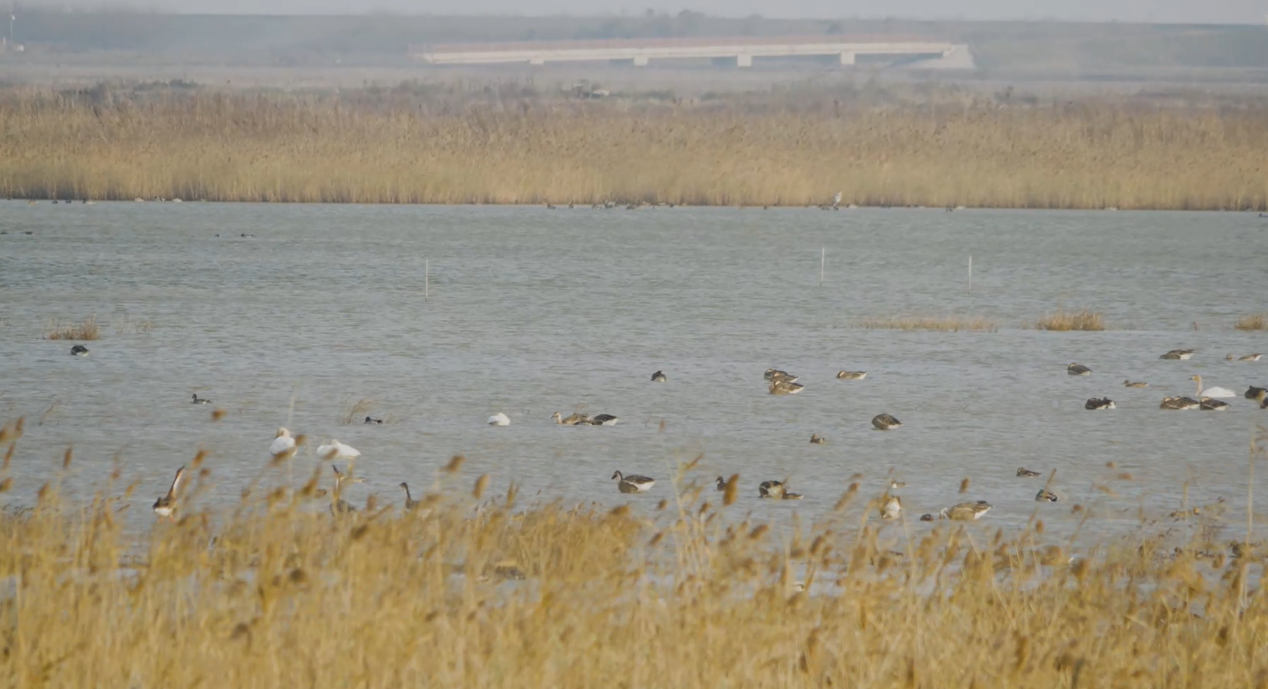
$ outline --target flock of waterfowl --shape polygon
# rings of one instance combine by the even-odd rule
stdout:
[[[1199,409],[1221,411],[1230,405],[1218,399],[1236,397],[1236,393],[1226,388],[1204,387],[1201,375],[1194,375],[1189,378],[1196,383],[1196,398],[1167,396],[1159,406],[1165,410]],[[964,521],[979,519],[992,509],[991,503],[980,500],[960,503],[931,514],[920,515],[921,521],[931,521],[937,518]],[[792,395],[804,389],[799,376],[771,367],[764,374],[771,395]],[[566,417],[556,411],[551,418],[558,425],[583,426],[613,426],[619,418],[608,413],[592,415],[574,413]],[[645,493],[655,485],[655,479],[637,474],[626,474],[618,470],[612,476],[620,493]],[[176,509],[178,490],[185,470],[182,466],[177,472],[166,494],[155,501],[153,511],[160,516],[171,518]],[[317,456],[324,460],[355,460],[361,452],[335,438],[317,448]],[[294,456],[298,443],[287,428],[279,428],[268,449],[276,460]],[[765,480],[758,485],[758,497],[767,499],[798,500],[804,496],[787,490],[786,480]],[[332,466],[335,476],[331,508],[332,513],[352,513],[356,509],[340,497],[344,482],[362,482]],[[887,491],[878,503],[881,519],[897,519],[902,513],[902,498]],[[885,431],[903,426],[898,419],[887,413],[880,413],[871,420],[875,429]],[[1258,401],[1261,408],[1268,408],[1268,387],[1250,386],[1243,396]],[[1107,397],[1088,399],[1084,407],[1089,410],[1116,409],[1115,402]],[[1165,360],[1189,360],[1196,350],[1175,349],[1160,356]],[[1082,364],[1070,363],[1066,372],[1072,376],[1091,376],[1094,370]],[[863,380],[868,372],[842,370],[835,377],[842,380]],[[1035,501],[1058,502],[1059,496],[1043,487],[1035,495]],[[494,426],[510,426],[510,419],[502,412],[488,418],[488,424]],[[1224,358],[1229,361],[1254,362],[1260,359],[1260,353],[1237,357],[1230,354]],[[407,510],[420,504],[411,496],[408,484],[402,482]],[[1038,477],[1041,473],[1024,468],[1018,468],[1016,475],[1022,478]],[[658,370],[650,376],[653,383],[665,383],[668,379],[664,371]],[[716,480],[718,491],[732,490],[730,482],[719,475]],[[1122,384],[1129,388],[1146,388],[1149,383],[1127,379]],[[70,353],[82,356],[89,352],[83,345],[75,345]],[[810,438],[810,444],[826,444],[826,438],[815,433]],[[210,404],[210,400],[194,393],[192,404]],[[366,416],[364,424],[382,424],[384,420]],[[903,483],[891,480],[890,490],[904,487]]]
[[[1231,406],[1218,398],[1234,398],[1238,395],[1232,390],[1220,387],[1204,387],[1202,376],[1195,374],[1189,378],[1196,383],[1195,397],[1171,396],[1164,397],[1160,404],[1160,410],[1184,410],[1197,409],[1215,411],[1224,411]],[[1268,400],[1264,388],[1251,385],[1243,395],[1245,398],[1258,401],[1261,408],[1268,408]],[[1107,397],[1088,399],[1085,404],[1086,410],[1104,410],[1117,408],[1115,402]],[[1173,349],[1158,357],[1164,360],[1190,360],[1196,351],[1191,349]],[[1067,374],[1074,376],[1089,376],[1092,372],[1092,368],[1076,363],[1071,363],[1067,368]],[[1225,361],[1256,362],[1261,358],[1261,354],[1257,353],[1236,357],[1230,353],[1225,357]],[[1149,384],[1143,381],[1133,381],[1126,378],[1122,384],[1128,388],[1146,388]]]

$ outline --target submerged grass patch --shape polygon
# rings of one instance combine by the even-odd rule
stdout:
[[[1256,314],[1248,315],[1238,319],[1235,324],[1235,328],[1239,330],[1252,331],[1259,331],[1268,330],[1268,313],[1260,313]]]
[[[984,316],[898,316],[896,317],[871,317],[859,319],[856,323],[858,327],[870,329],[919,330],[948,331],[980,331],[995,332],[997,328],[994,320]]]
[[[177,496],[177,521],[157,523],[138,534],[123,527],[124,509],[147,509],[150,496],[136,496],[119,470],[99,484],[87,504],[70,504],[54,479],[33,495],[6,494],[0,522],[0,665],[1,686],[191,686],[208,682],[242,688],[288,686],[300,677],[306,686],[609,687],[617,677],[632,687],[1012,686],[1193,687],[1256,686],[1268,673],[1268,656],[1261,652],[1268,625],[1260,579],[1265,563],[1263,543],[1219,543],[1217,510],[1189,510],[1152,534],[1143,521],[1140,534],[1081,550],[1046,534],[1039,512],[1021,531],[999,532],[988,517],[980,522],[887,523],[876,517],[878,501],[852,485],[824,519],[780,533],[747,514],[731,488],[720,498],[706,476],[695,476],[684,464],[659,494],[632,497],[615,509],[555,502],[518,506],[515,488],[481,502],[487,477],[472,485],[455,460],[409,511],[374,497],[359,512],[335,517],[315,488],[331,471],[319,461],[303,488],[287,484],[285,466],[266,470],[257,490],[225,505],[209,499],[213,482],[234,479],[209,460]],[[1195,538],[1173,549],[1160,532],[1189,527]],[[0,443],[20,442],[22,424],[9,423]],[[64,472],[73,470],[70,452],[56,459]],[[7,463],[0,476],[11,486]]]
[[[99,339],[100,332],[96,317],[92,315],[79,322],[70,321],[59,319],[50,319],[45,329],[44,338],[51,340],[73,340],[86,341]]]
[[[352,93],[338,96],[193,92],[146,101],[119,94],[93,102],[62,96],[0,93],[0,195],[28,198],[171,199],[222,201],[399,203],[593,204],[602,202],[756,206],[825,204],[842,191],[842,205],[1029,208],[1268,209],[1268,180],[1259,169],[1268,156],[1268,119],[1257,105],[1219,110],[1140,108],[1103,99],[1044,107],[1001,108],[992,103],[840,110],[829,98],[773,104],[722,100],[694,104],[573,102],[510,98],[500,104],[445,104]]]
[[[1062,331],[1101,331],[1105,329],[1102,313],[1085,308],[1078,311],[1066,311],[1061,309],[1043,316],[1036,321],[1034,328],[1039,330]],[[1029,327],[1027,323],[1023,327]]]

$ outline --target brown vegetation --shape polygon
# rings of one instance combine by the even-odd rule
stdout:
[[[819,96],[760,102],[737,99],[688,103],[642,101],[582,102],[532,97],[455,105],[416,95],[350,93],[338,96],[210,94],[194,89],[192,94],[142,98],[98,93],[91,98],[0,93],[0,195],[31,198],[155,199],[230,201],[399,203],[595,203],[604,201],[723,205],[822,205],[842,190],[844,204],[1047,208],[1268,209],[1268,182],[1260,163],[1268,157],[1268,119],[1255,104],[1241,109],[1139,108],[1127,103],[1092,101],[1043,107],[1004,107],[966,97],[954,105],[853,109]]]
[[[204,508],[206,493],[224,470],[200,453],[188,466],[194,478],[176,497],[176,521],[156,523],[141,543],[123,526],[124,508],[146,502],[114,472],[85,506],[62,501],[58,479],[39,489],[30,510],[0,512],[0,678],[0,686],[191,686],[208,683],[237,687],[313,686],[598,687],[622,678],[631,686],[684,687],[965,686],[1255,686],[1268,670],[1262,643],[1268,623],[1255,572],[1265,564],[1263,544],[1194,542],[1174,550],[1143,535],[1079,552],[1046,534],[1041,520],[1007,536],[985,523],[881,526],[852,486],[824,522],[779,534],[746,516],[731,486],[716,504],[683,467],[661,495],[637,497],[614,509],[553,503],[516,507],[515,489],[480,503],[487,476],[470,483],[453,466],[406,512],[372,496],[361,511],[334,517],[317,484],[332,472],[320,462],[303,488],[288,490],[282,466],[270,469],[236,506]],[[0,442],[13,447],[23,433],[21,421],[0,428]],[[0,492],[15,494],[7,460],[0,470]],[[1200,528],[1207,511],[1191,510],[1183,518]],[[60,460],[63,476],[74,470],[69,450]]]
[[[856,323],[858,327],[871,329],[958,331],[985,331],[994,332],[997,328],[994,320],[984,316],[904,316],[900,317],[870,317],[859,319]]]
[[[1034,327],[1039,330],[1064,331],[1101,331],[1105,329],[1102,314],[1085,308],[1076,312],[1059,309],[1053,313],[1047,314],[1038,319]]]
[[[1259,313],[1241,317],[1235,324],[1235,328],[1239,330],[1258,331],[1268,330],[1268,313]]]
[[[100,334],[96,316],[94,315],[86,318],[82,322],[67,321],[60,319],[50,319],[45,330],[45,339],[54,340],[76,340],[80,341],[97,340]]]

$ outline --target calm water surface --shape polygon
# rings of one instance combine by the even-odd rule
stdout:
[[[1268,415],[1240,396],[1227,413],[1159,411],[1164,394],[1194,394],[1191,374],[1239,392],[1268,382],[1268,362],[1228,364],[1223,355],[1268,351],[1268,335],[1232,329],[1237,316],[1268,310],[1268,222],[1247,214],[1115,213],[893,210],[583,209],[99,203],[95,205],[0,204],[0,393],[3,417],[27,417],[27,433],[15,454],[9,503],[29,504],[38,486],[56,474],[66,445],[76,449],[67,492],[82,499],[118,457],[128,476],[142,478],[133,515],[149,520],[148,504],[165,490],[173,470],[206,446],[215,484],[207,498],[231,501],[267,461],[266,449],[278,425],[323,441],[333,436],[362,450],[352,502],[375,492],[395,502],[402,479],[424,488],[453,453],[467,455],[466,479],[488,472],[499,490],[516,480],[528,496],[646,505],[671,495],[673,465],[705,452],[695,481],[740,472],[745,485],[739,509],[782,519],[826,514],[857,471],[866,497],[880,494],[890,473],[909,484],[901,492],[909,518],[967,499],[987,499],[996,506],[984,522],[1016,529],[1038,510],[1052,531],[1076,529],[1071,504],[1088,505],[1096,516],[1084,531],[1125,529],[1178,508],[1187,482],[1190,502],[1228,501],[1230,536],[1243,527],[1247,488],[1268,496],[1268,465],[1248,477],[1248,441]],[[905,314],[991,316],[999,332],[951,333],[859,329],[858,318]],[[1060,305],[1102,310],[1112,330],[1096,333],[1046,333],[1020,327]],[[78,319],[96,313],[103,329],[88,358],[69,357],[70,343],[41,339],[49,318]],[[802,375],[803,394],[768,396],[761,373],[772,365]],[[620,416],[612,428],[557,427],[549,415],[577,410]],[[622,496],[609,478],[616,469],[660,478],[650,496]],[[807,498],[798,503],[756,500],[756,482],[784,478]],[[1057,504],[1032,501],[1045,479],[1016,479],[1017,466],[1056,473]],[[384,426],[340,423],[356,401],[366,398]],[[876,433],[868,420],[883,411],[901,418],[902,429]],[[219,424],[189,398],[195,391],[229,412]],[[1199,350],[1191,361],[1161,361],[1158,355],[1177,346]],[[1113,397],[1117,410],[1085,412],[1087,397]],[[510,428],[488,428],[485,418],[501,410],[513,419]],[[838,369],[867,369],[866,381],[837,381]],[[1073,360],[1095,369],[1086,379],[1064,373]],[[297,475],[316,464],[310,450],[296,462]],[[1122,388],[1124,377],[1151,383],[1143,390]],[[430,299],[424,299],[424,261],[430,265]],[[657,368],[668,373],[667,385],[648,381]],[[973,255],[973,290],[966,289],[968,256]],[[830,439],[823,447],[807,443],[812,432]],[[819,284],[821,247],[827,256],[824,284]]]

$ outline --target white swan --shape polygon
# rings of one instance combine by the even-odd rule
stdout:
[[[269,448],[270,454],[275,457],[293,454],[296,446],[296,441],[291,436],[289,430],[283,427],[278,429],[275,439],[271,444]]]
[[[500,412],[493,415],[488,418],[488,424],[494,426],[510,426],[510,419],[503,413]]]
[[[1200,375],[1194,375],[1189,379],[1196,382],[1197,388],[1197,392],[1196,397],[1200,398],[1204,397],[1221,398],[1227,398],[1236,397],[1236,393],[1227,389],[1218,387],[1206,388],[1204,389],[1202,385],[1202,379]]]
[[[362,455],[358,450],[333,438],[329,444],[319,446],[317,450],[318,456],[324,460],[339,459],[353,459]]]

